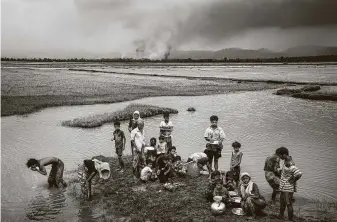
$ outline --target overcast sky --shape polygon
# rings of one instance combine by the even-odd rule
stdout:
[[[89,55],[104,56],[116,52],[127,55],[141,49],[158,55],[170,47],[179,50],[216,50],[232,47],[253,49],[266,48],[279,51],[291,47],[301,45],[318,45],[337,46],[337,0],[1,0],[1,48],[2,56],[32,56],[63,57]]]

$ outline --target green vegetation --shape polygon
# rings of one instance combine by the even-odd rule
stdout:
[[[178,113],[177,109],[163,108],[155,106],[138,104],[131,104],[121,110],[116,111],[112,113],[107,113],[100,115],[95,115],[83,118],[78,118],[73,120],[63,121],[62,124],[64,126],[75,127],[88,128],[92,128],[101,126],[106,123],[110,123],[116,121],[129,120],[132,116],[133,112],[137,110],[139,111],[142,118],[149,117],[162,114],[166,111],[170,113]]]

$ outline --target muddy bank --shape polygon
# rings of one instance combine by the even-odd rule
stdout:
[[[120,173],[115,170],[119,167],[117,158],[105,158],[110,164],[112,172],[111,178],[107,181],[103,183],[97,183],[93,189],[93,199],[90,201],[85,201],[80,197],[81,195],[76,188],[78,181],[74,180],[70,183],[69,189],[72,195],[80,199],[82,208],[103,209],[95,220],[120,221],[214,221],[245,221],[246,217],[233,215],[230,209],[226,209],[225,215],[217,216],[213,216],[210,210],[211,203],[206,201],[204,195],[204,191],[208,184],[208,180],[206,174],[197,178],[175,178],[173,183],[178,183],[182,185],[172,192],[164,189],[158,182],[142,183],[133,177],[131,167],[131,156],[124,157],[126,165],[126,171]],[[266,215],[259,215],[256,220],[259,221],[283,221],[276,218],[279,212],[279,203],[275,206],[268,205],[264,211]],[[319,221],[314,218],[304,218],[303,213],[295,207],[296,221]]]
[[[195,77],[179,75],[180,76],[174,76],[155,74],[146,74],[130,72],[124,72],[106,71],[102,70],[84,69],[79,69],[71,68],[68,70],[73,71],[79,71],[97,73],[95,72],[104,73],[119,74],[135,76],[148,76],[152,77],[171,78],[183,78],[193,80],[202,80],[217,81],[221,80],[226,81],[232,81],[240,83],[258,83],[279,84],[290,84],[303,85],[307,85],[308,83],[296,81],[292,81],[272,80],[265,80],[245,79],[231,78],[211,77]],[[317,84],[331,86],[337,86],[337,83],[317,83],[313,82],[310,84]]]
[[[137,110],[140,112],[140,116],[143,118],[149,117],[162,114],[166,111],[172,114],[178,113],[178,110],[169,108],[165,108],[156,106],[145,105],[139,104],[131,104],[121,110],[116,111],[112,113],[107,113],[100,115],[96,115],[90,116],[83,118],[78,118],[71,120],[63,121],[61,125],[70,127],[89,128],[93,128],[101,126],[106,123],[110,123],[116,121],[128,120],[131,118],[134,111]]]
[[[337,101],[337,87],[333,86],[328,86],[312,85],[309,85],[299,88],[298,87],[288,88],[277,90],[276,95],[289,96],[296,98],[307,99],[312,100],[333,101]]]
[[[116,74],[97,72],[97,73],[63,70],[40,70],[18,69],[2,69],[1,96],[1,116],[20,115],[32,113],[48,107],[79,105],[86,105],[123,102],[147,97],[166,96],[196,96],[216,94],[222,94],[239,91],[252,91],[278,88],[281,84],[272,84],[257,82],[241,82],[215,79],[211,80],[191,79],[170,77],[142,76],[131,76],[120,74]]]

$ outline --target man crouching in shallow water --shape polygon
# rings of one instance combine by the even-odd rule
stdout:
[[[64,163],[59,159],[55,157],[46,157],[39,160],[35,159],[32,158],[28,160],[26,164],[28,168],[29,168],[33,171],[36,171],[43,175],[47,175],[47,172],[45,166],[52,165],[52,169],[51,170],[48,179],[49,187],[50,187],[54,186],[59,188],[63,186],[64,187],[68,186],[67,185],[64,181],[63,179]]]

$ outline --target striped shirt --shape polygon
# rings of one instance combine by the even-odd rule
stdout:
[[[290,183],[289,180],[292,176],[295,177],[302,174],[296,166],[293,165],[289,167],[284,166],[284,167],[281,174],[280,187],[280,191],[283,192],[295,192],[296,190],[296,182],[294,183]]]

